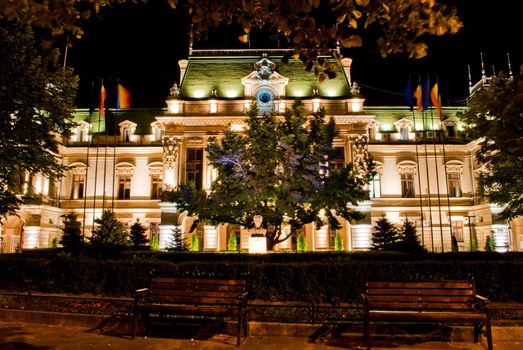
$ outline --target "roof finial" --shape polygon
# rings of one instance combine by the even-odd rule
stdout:
[[[510,55],[511,54],[507,53],[508,65],[509,71],[509,75],[510,79],[513,79],[513,73],[511,67]]]
[[[469,94],[472,90],[472,86],[471,69],[470,65],[471,64],[467,65],[468,69],[468,74],[469,90]]]
[[[483,57],[483,53],[481,51],[480,54],[481,61],[482,75],[482,80],[485,80],[486,78],[486,73],[484,63]]]
[[[170,96],[177,97],[179,97],[180,93],[180,90],[176,82],[175,82],[171,88],[170,89]]]
[[[351,87],[350,91],[352,96],[359,96],[360,94],[360,88],[356,82],[354,81]]]
[[[191,24],[189,34],[189,56],[193,55],[192,54],[193,46],[193,24]]]

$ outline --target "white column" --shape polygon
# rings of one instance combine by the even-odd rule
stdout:
[[[204,251],[210,251],[208,250],[216,251],[218,248],[218,230],[216,226],[208,225],[204,225],[204,248],[203,246]]]

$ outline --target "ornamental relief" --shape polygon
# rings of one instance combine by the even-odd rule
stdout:
[[[370,156],[368,150],[368,143],[369,139],[367,135],[357,135],[353,136],[349,136],[349,140],[351,141],[352,145],[352,158],[354,167],[356,168],[359,174],[363,176],[367,173],[368,169],[368,160]]]
[[[181,137],[169,136],[164,136],[162,142],[163,140],[163,156],[164,164],[167,169],[175,169],[175,163],[177,160],[180,147],[180,142],[181,144],[182,139]]]

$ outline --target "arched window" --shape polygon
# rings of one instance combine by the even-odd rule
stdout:
[[[462,162],[456,161],[449,161],[446,165],[447,173],[448,189],[448,193],[449,197],[458,197],[456,198],[462,197],[461,179],[463,172],[464,166]]]
[[[120,163],[115,167],[116,172],[116,176],[118,181],[117,194],[117,199],[130,199],[131,189],[131,182],[134,169],[134,165],[127,163]]]
[[[416,194],[415,192],[414,177],[417,170],[417,166],[415,162],[409,161],[403,161],[397,165],[401,180],[401,194],[402,198],[415,198]]]
[[[71,177],[72,183],[71,181],[71,186],[70,199],[83,199],[85,195],[85,189],[86,171],[87,167],[84,164],[78,163],[73,165],[70,171]]]

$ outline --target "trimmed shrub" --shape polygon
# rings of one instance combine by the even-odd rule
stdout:
[[[306,252],[307,250],[307,243],[306,236],[304,233],[300,233],[297,240],[297,251],[301,253]]]
[[[344,245],[343,238],[340,233],[337,233],[335,237],[334,246],[336,252],[340,252],[344,251]]]

